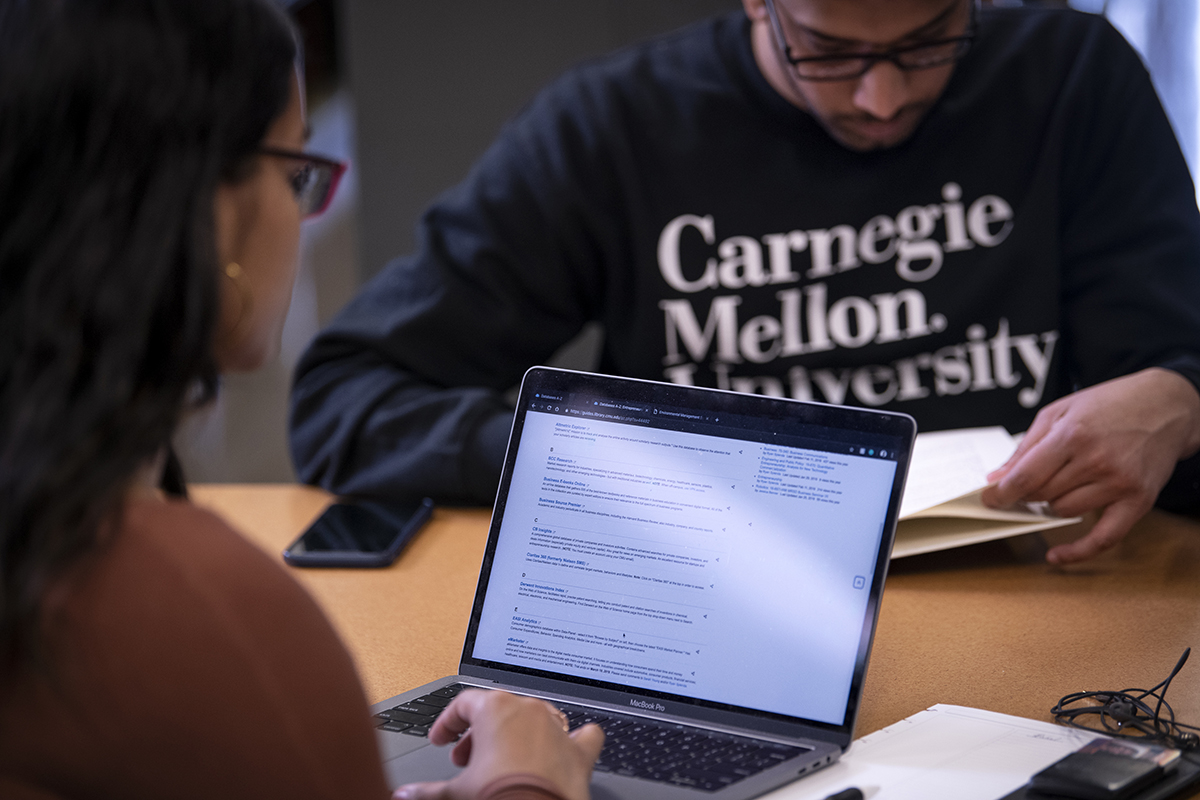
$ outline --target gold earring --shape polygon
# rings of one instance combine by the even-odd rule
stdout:
[[[242,323],[250,314],[253,308],[253,296],[246,281],[244,270],[237,262],[229,262],[224,269],[224,273],[233,283],[238,293],[240,302],[238,314],[236,320],[229,330],[229,334],[236,332],[240,327]]]

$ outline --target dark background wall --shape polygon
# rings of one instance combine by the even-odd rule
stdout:
[[[742,8],[739,0],[466,0],[453,3],[415,2],[411,0],[342,0],[340,11],[342,61],[356,110],[359,197],[359,264],[363,279],[374,274],[388,259],[413,249],[414,227],[423,209],[441,192],[459,181],[494,137],[502,124],[530,100],[536,90],[573,64],[715,13]]]

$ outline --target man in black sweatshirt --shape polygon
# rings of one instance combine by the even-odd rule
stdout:
[[[541,362],[592,319],[606,328],[601,370],[631,376],[905,411],[927,430],[998,424],[1029,432],[985,499],[1000,506],[1018,499],[1048,500],[1063,515],[1101,509],[1101,519],[1086,537],[1048,552],[1056,564],[1087,558],[1118,541],[1174,477],[1159,502],[1196,503],[1200,464],[1192,457],[1200,447],[1200,220],[1186,163],[1137,55],[1102,18],[1065,10],[979,9],[969,0],[745,0],[745,14],[721,17],[576,68],[548,87],[506,128],[463,183],[440,198],[422,219],[417,253],[391,262],[316,340],[298,368],[293,398],[292,447],[300,476],[337,492],[380,495],[426,493],[450,502],[491,502],[512,416],[502,397],[528,366]]]

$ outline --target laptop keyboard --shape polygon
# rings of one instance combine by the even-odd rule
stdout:
[[[564,703],[554,703],[566,715],[572,729],[588,723],[597,723],[606,733],[605,744],[594,770],[610,773],[707,791],[717,791],[805,752],[804,748],[783,745],[681,725],[655,722],[644,718],[605,712]],[[417,736],[426,736],[434,720],[455,695],[469,686],[454,684],[376,714],[381,729]]]

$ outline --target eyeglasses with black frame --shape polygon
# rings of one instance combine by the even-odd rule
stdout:
[[[290,176],[291,186],[304,217],[309,218],[317,216],[324,212],[331,203],[341,179],[348,168],[347,163],[314,154],[278,148],[263,147],[258,150],[259,154],[292,160],[300,163],[300,168]]]
[[[901,70],[910,71],[933,68],[957,61],[967,53],[975,37],[976,13],[977,0],[968,0],[970,17],[964,35],[921,42],[874,52],[796,57],[786,39],[773,0],[764,0],[778,45],[784,57],[792,67],[797,78],[808,81],[837,81],[854,79],[863,76],[881,61],[889,61]],[[792,23],[812,34],[820,34],[797,23]]]

